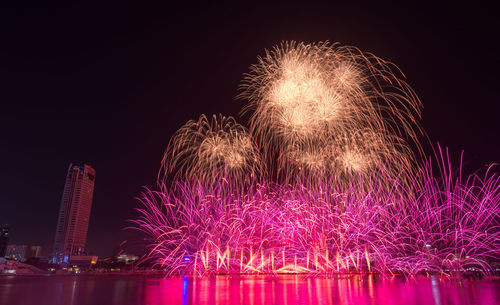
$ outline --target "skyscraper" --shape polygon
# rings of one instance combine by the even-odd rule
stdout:
[[[9,235],[10,226],[7,224],[5,225],[0,225],[0,257],[4,257],[6,254],[6,250],[8,245]]]
[[[85,253],[85,246],[91,208],[93,195],[95,176],[95,171],[90,165],[77,166],[72,164],[69,166],[59,212],[58,222],[56,230],[53,255],[53,262],[59,264],[67,263],[70,256],[75,255],[81,255]]]

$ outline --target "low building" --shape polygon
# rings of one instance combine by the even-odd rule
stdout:
[[[41,246],[37,246],[21,245],[12,244],[7,246],[5,257],[9,259],[24,262],[32,258],[37,258],[41,256],[42,248]]]
[[[78,267],[83,269],[87,269],[96,264],[98,260],[98,256],[88,255],[75,255],[69,257],[68,266],[78,266]]]
[[[28,246],[26,245],[21,245],[11,244],[13,245],[8,245],[7,248],[5,257],[6,257],[11,260],[21,261],[25,261],[27,258]]]
[[[128,264],[126,265],[133,264],[140,258],[138,256],[134,255],[125,254],[121,254],[117,256],[116,259],[118,262]]]
[[[30,253],[28,258],[40,258],[42,255],[42,246],[30,246]]]

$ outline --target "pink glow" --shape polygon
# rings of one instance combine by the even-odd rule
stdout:
[[[134,221],[135,228],[145,233],[150,241],[147,254],[142,258],[169,275],[201,276],[223,274],[297,274],[322,275],[375,273],[389,275],[439,274],[449,276],[471,272],[489,274],[493,271],[492,263],[500,260],[500,179],[490,166],[484,176],[462,176],[462,166],[453,169],[449,157],[439,148],[435,159],[425,159],[416,133],[422,131],[417,121],[421,114],[422,104],[395,65],[355,48],[326,43],[309,44],[285,42],[259,59],[259,63],[251,67],[242,84],[242,97],[248,99],[247,110],[252,111],[249,129],[229,117],[201,115],[199,119],[189,121],[177,131],[166,149],[158,177],[159,191],[145,190],[140,198],[139,218]]]
[[[310,187],[303,186],[257,185],[248,188],[244,194],[227,194],[225,185],[209,188],[179,183],[174,191],[166,192],[146,191],[141,198],[143,206],[139,211],[142,215],[136,222],[137,228],[151,237],[150,251],[144,259],[152,261],[156,268],[164,269],[168,275],[178,274],[196,276],[223,274],[278,274],[282,273],[311,274],[361,273],[404,274],[413,276],[419,274],[438,274],[449,276],[459,273],[476,272],[487,274],[492,271],[491,262],[499,259],[500,251],[498,244],[500,233],[498,222],[500,192],[498,175],[487,173],[485,177],[471,176],[464,181],[451,175],[452,168],[443,166],[446,170],[443,180],[435,178],[428,166],[411,184],[398,187],[398,180],[389,181],[395,186],[392,190],[382,187],[359,189],[355,185],[340,188],[326,183]]]
[[[384,280],[377,279],[372,275],[364,277],[360,276],[351,276],[336,278],[288,276],[268,277],[259,276],[195,278],[177,277],[160,280],[150,280],[145,289],[144,303],[152,305],[161,304],[195,304],[199,305],[210,304],[229,304],[233,305],[246,304],[258,305],[271,304],[305,304],[310,305],[337,304],[341,305],[356,304],[360,305],[367,304],[405,305],[422,304],[497,304],[498,296],[493,282],[474,282],[464,281],[459,286],[456,282],[442,281],[438,277],[424,278],[419,278],[411,282],[406,282],[395,278]]]

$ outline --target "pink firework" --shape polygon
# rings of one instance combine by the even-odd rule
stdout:
[[[500,260],[500,178],[491,166],[482,177],[476,174],[462,177],[460,163],[458,176],[453,175],[448,153],[438,149],[438,176],[433,170],[431,159],[419,163],[417,157],[422,155],[417,133],[423,133],[416,121],[420,114],[421,104],[397,67],[371,54],[362,52],[356,48],[327,43],[307,44],[283,43],[261,58],[244,80],[242,96],[250,101],[247,111],[253,110],[249,131],[230,117],[214,116],[210,119],[203,115],[196,121],[189,121],[174,135],[165,153],[159,175],[159,192],[146,189],[140,198],[139,216],[134,227],[149,236],[148,254],[142,258],[169,274],[202,275],[242,273],[261,274],[296,273],[329,275],[349,272],[415,275],[423,272],[447,275],[467,272],[492,273],[494,264]]]
[[[141,198],[140,218],[136,221],[137,227],[153,238],[147,258],[170,274],[202,275],[224,273],[259,273],[270,274],[291,272],[296,273],[325,274],[377,271],[384,274],[399,273],[413,275],[424,272],[449,275],[455,272],[476,271],[487,273],[492,271],[491,262],[500,259],[499,246],[500,234],[498,218],[500,208],[499,176],[488,172],[483,178],[473,175],[462,181],[459,176],[453,180],[449,169],[443,180],[434,177],[429,166],[425,166],[410,192],[407,185],[398,186],[398,180],[393,180],[394,187],[391,191],[383,187],[373,188],[368,192],[359,192],[356,184],[339,187],[330,185],[302,186],[261,185],[248,189],[248,193],[228,196],[222,185],[205,188],[199,185],[179,184],[175,190],[168,193],[147,190]]]

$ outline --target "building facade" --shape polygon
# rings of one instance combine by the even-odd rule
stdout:
[[[6,257],[9,259],[24,262],[27,258],[28,246],[26,245],[21,245],[11,244],[13,245],[8,245],[6,252]]]
[[[85,246],[92,203],[95,178],[95,170],[89,165],[78,166],[70,164],[60,205],[54,244],[53,257],[52,262],[60,265],[68,262],[70,256],[76,256],[86,254]]]
[[[31,255],[27,258],[40,258],[42,255],[42,246],[35,246],[31,245],[29,248],[29,255]]]
[[[8,244],[10,227],[7,223],[6,225],[0,225],[0,257],[4,257],[6,254],[6,252]]]
[[[12,244],[7,246],[6,254],[5,257],[9,259],[24,262],[28,260],[29,259],[35,258],[39,258],[41,255],[42,247],[40,246],[20,245]]]

